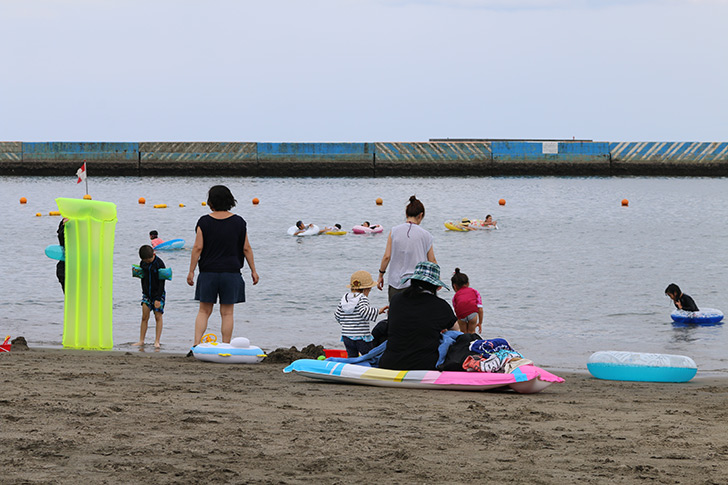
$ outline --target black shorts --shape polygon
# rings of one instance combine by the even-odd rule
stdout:
[[[225,273],[201,272],[198,277],[195,292],[195,300],[207,303],[217,303],[219,298],[221,304],[232,304],[245,302],[245,284],[240,273]]]

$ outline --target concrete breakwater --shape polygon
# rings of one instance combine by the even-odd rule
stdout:
[[[330,176],[393,176],[408,175],[429,176],[548,175],[607,176],[636,175],[663,176],[728,176],[728,142],[622,142],[564,141],[522,141],[518,140],[468,141],[445,140],[425,142],[322,143],[186,142],[0,142],[0,175],[72,175],[85,160],[88,170],[95,175],[178,175],[303,176],[325,177]]]

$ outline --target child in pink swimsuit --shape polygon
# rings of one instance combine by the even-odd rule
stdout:
[[[469,286],[469,280],[467,275],[460,272],[460,268],[456,268],[451,280],[454,292],[456,292],[452,300],[455,313],[458,319],[458,324],[462,333],[471,333],[482,332],[483,314],[483,308],[481,296],[479,292]]]

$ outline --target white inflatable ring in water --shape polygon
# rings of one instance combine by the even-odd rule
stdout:
[[[697,365],[690,357],[679,355],[648,353],[616,351],[599,351],[591,355],[588,360],[587,367],[590,373],[596,378],[608,380],[656,382],[686,382],[693,378],[697,371]]]
[[[296,226],[291,226],[287,231],[288,235],[300,237],[305,236],[313,235],[317,235],[320,230],[318,226],[314,224],[313,226],[298,234],[294,233],[299,230]]]

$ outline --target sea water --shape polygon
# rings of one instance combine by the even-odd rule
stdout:
[[[246,219],[260,282],[253,287],[248,268],[243,269],[248,302],[235,306],[235,336],[242,336],[266,350],[312,343],[341,348],[340,328],[332,316],[353,272],[364,268],[376,278],[389,228],[404,221],[408,197],[415,194],[427,207],[422,227],[433,233],[435,254],[447,283],[456,266],[470,277],[471,284],[483,297],[485,320],[482,336],[507,338],[515,349],[542,367],[584,371],[590,353],[606,350],[680,354],[694,358],[701,372],[728,373],[725,325],[676,327],[669,316],[673,308],[663,289],[674,281],[701,306],[728,310],[728,226],[725,222],[728,203],[728,180],[724,178],[585,178],[523,177],[395,178],[95,177],[90,173],[89,191],[94,199],[116,203],[118,214],[114,258],[114,348],[129,351],[139,337],[141,287],[138,279],[131,278],[131,265],[139,263],[138,248],[149,242],[148,231],[157,229],[162,239],[185,238],[185,249],[158,254],[175,274],[167,283],[162,352],[185,352],[190,348],[198,305],[186,281],[196,220],[210,210],[202,205],[209,187],[220,183],[229,186],[239,203],[234,211]],[[56,208],[55,197],[81,197],[86,191],[71,177],[0,177],[0,256],[0,334],[25,337],[31,347],[60,347],[63,329],[63,295],[55,275],[55,262],[44,255],[45,246],[57,243],[56,231],[60,218],[47,215]],[[386,227],[383,235],[291,237],[285,231],[298,220],[323,226],[338,223],[348,230],[366,220]],[[498,221],[498,231],[446,232],[443,222],[463,218],[483,218],[488,214]],[[370,299],[374,306],[386,305],[386,293],[373,290]],[[220,316],[215,311],[207,331],[219,334]],[[151,318],[146,342],[153,342],[154,322]],[[450,302],[453,293],[442,289],[440,296]],[[167,209],[154,209],[153,204],[167,204]]]

